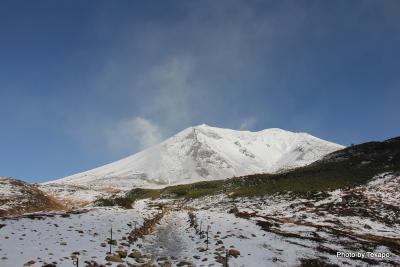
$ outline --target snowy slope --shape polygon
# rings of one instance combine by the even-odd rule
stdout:
[[[328,153],[344,148],[343,146],[325,141],[305,133],[295,133],[275,128],[263,130],[258,132],[242,131],[212,127],[205,124],[185,129],[174,136],[157,145],[118,161],[95,169],[50,182],[51,183],[81,185],[97,187],[113,187],[124,188],[135,187],[152,188],[212,179],[222,179],[237,176],[259,173],[275,172],[285,169],[306,165],[321,158]]]
[[[148,206],[146,201],[140,201],[135,202],[135,209],[126,210],[118,208],[93,208],[88,211],[78,210],[77,214],[60,213],[36,214],[36,220],[28,217],[20,217],[9,219],[3,217],[0,221],[0,237],[2,241],[0,244],[0,267],[32,266],[30,267],[55,266],[67,267],[76,266],[73,262],[74,257],[79,257],[79,266],[89,266],[83,262],[95,259],[97,261],[103,261],[110,247],[106,243],[110,235],[110,228],[113,227],[113,238],[118,240],[119,244],[127,241],[120,238],[131,231],[135,222],[139,225],[143,224],[143,218],[151,217],[159,211]],[[114,246],[113,251],[119,248]],[[49,264],[56,261],[54,265]],[[117,266],[117,263],[111,266]]]
[[[226,249],[237,251],[228,258],[230,267],[293,266],[399,266],[400,258],[399,244],[400,236],[400,219],[398,215],[399,195],[398,191],[399,173],[383,173],[376,176],[366,185],[338,190],[305,194],[289,193],[271,194],[254,198],[230,198],[226,195],[221,194],[192,199],[148,199],[135,201],[131,209],[123,209],[115,207],[95,207],[66,212],[36,213],[23,216],[0,218],[0,266],[5,267],[25,266],[40,267],[54,262],[55,266],[68,267],[73,266],[72,260],[78,258],[80,266],[220,266],[225,261]],[[137,239],[131,239],[134,228],[145,226],[144,222],[161,214],[160,204],[164,205],[165,213],[158,222],[149,227],[150,231]],[[117,243],[111,247],[113,256],[120,255],[117,263],[108,258],[110,231],[112,226],[113,232],[113,240]],[[365,256],[337,257],[337,252],[349,253],[355,251]],[[380,196],[392,198],[390,202],[380,202]],[[388,191],[386,195],[376,195],[376,190]],[[387,255],[383,259],[378,253]],[[207,228],[209,239],[207,243]]]

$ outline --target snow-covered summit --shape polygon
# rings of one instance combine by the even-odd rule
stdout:
[[[204,124],[187,128],[161,143],[133,155],[98,168],[50,182],[55,183],[91,186],[96,187],[106,187],[129,188],[134,187],[151,188],[206,180],[219,179],[258,173],[271,173],[290,168],[304,166],[321,158],[328,153],[344,148],[343,146],[320,139],[306,133],[296,133],[276,128],[266,129],[258,132],[242,131],[213,127]]]

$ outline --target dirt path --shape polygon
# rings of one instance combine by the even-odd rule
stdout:
[[[181,211],[174,211],[165,216],[152,234],[144,237],[143,240],[143,252],[152,255],[157,258],[160,257],[165,257],[169,258],[172,256],[178,259],[184,259],[188,257],[190,252],[193,252],[193,248],[196,243],[190,239],[189,236],[193,230],[189,228],[187,212]]]

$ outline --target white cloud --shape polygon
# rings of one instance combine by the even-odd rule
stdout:
[[[157,144],[161,142],[163,138],[161,133],[159,127],[148,120],[145,119],[141,117],[138,117],[133,120],[134,130],[134,135],[137,140],[141,146],[141,148],[146,148]]]
[[[243,121],[242,122],[239,127],[240,130],[250,130],[255,126],[256,122],[257,121],[255,117],[250,117],[248,118],[247,118]]]
[[[152,70],[139,81],[139,87],[152,93],[141,103],[145,103],[141,108],[144,113],[150,116],[159,118],[167,129],[174,128],[190,123],[193,113],[191,109],[190,104],[195,96],[196,92],[199,92],[194,84],[192,77],[195,65],[192,59],[187,57],[174,57],[164,62],[155,66]]]
[[[150,121],[141,117],[137,117],[132,119],[120,121],[113,129],[108,132],[108,144],[110,148],[115,151],[124,152],[134,152],[135,148],[139,147],[140,149],[144,149],[159,143],[163,140],[162,135],[159,127]]]

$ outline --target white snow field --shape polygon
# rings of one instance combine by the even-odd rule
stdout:
[[[6,218],[0,219],[0,266],[5,267],[28,266],[44,266],[54,262],[55,266],[72,266],[72,260],[77,257],[81,266],[165,266],[224,266],[228,251],[228,262],[230,267],[293,266],[397,266],[400,261],[400,224],[398,213],[399,194],[393,191],[385,204],[376,200],[377,196],[373,194],[375,188],[391,187],[398,181],[399,176],[392,173],[380,174],[366,185],[344,190],[338,190],[301,196],[289,192],[254,198],[240,198],[232,199],[222,194],[204,197],[191,200],[177,199],[140,200],[135,202],[132,209],[94,207],[87,210],[78,210],[78,214],[52,213]],[[167,205],[166,213],[154,226],[151,231],[129,244],[129,235],[134,228],[142,226],[145,219],[160,215],[159,204]],[[384,253],[389,256],[385,258],[354,258],[336,257],[336,252]],[[112,246],[112,256],[124,254],[115,261],[106,258],[109,249],[108,240],[111,226],[117,243]],[[207,228],[209,240],[207,250],[206,237]],[[352,201],[357,196],[358,202]]]
[[[155,146],[123,159],[92,170],[49,182],[51,184],[65,184],[87,186],[94,188],[109,187],[125,189],[134,187],[147,188],[158,188],[176,184],[181,184],[214,179],[222,179],[252,174],[277,172],[283,170],[306,165],[320,159],[327,154],[343,148],[343,146],[320,139],[305,133],[296,133],[275,128],[255,132],[216,128],[204,124],[185,129],[174,136]]]
[[[105,244],[110,236],[110,229],[113,228],[113,239],[119,240],[134,228],[135,224],[140,225],[143,223],[143,219],[150,217],[158,211],[147,205],[147,201],[139,201],[135,203],[135,209],[126,210],[118,208],[92,208],[88,211],[82,210],[82,213],[75,214],[57,213],[48,213],[41,216],[37,214],[31,218],[0,218],[0,225],[0,267],[13,267],[22,266],[30,261],[35,261],[31,264],[25,266],[42,266],[46,264],[56,263],[56,266],[62,266],[69,267],[73,266],[73,255],[77,256],[81,264],[78,266],[85,266],[84,261],[94,260],[106,263],[105,258],[106,254],[109,250],[109,245]],[[118,248],[113,245],[113,252]]]
[[[304,198],[296,197],[292,194],[277,194],[265,197],[228,199],[223,195],[212,196],[190,201],[184,204],[196,207],[197,221],[202,224],[202,230],[209,224],[213,238],[211,250],[224,245],[226,249],[232,246],[240,251],[240,257],[229,257],[230,266],[304,266],[346,266],[397,266],[400,261],[400,220],[393,208],[392,204],[398,205],[399,198],[387,206],[383,206],[380,202],[352,203],[349,207],[346,198],[350,194],[364,193],[367,198],[369,193],[360,187],[355,191],[333,191],[326,196],[319,196]],[[346,258],[336,257],[336,252],[385,253],[390,256],[386,258]],[[360,212],[351,216],[339,212],[346,207]],[[216,244],[216,240],[222,240],[223,244]],[[360,204],[363,208],[357,209]]]

